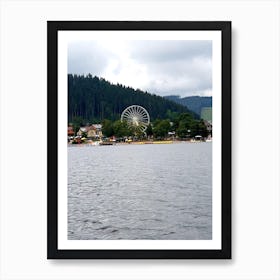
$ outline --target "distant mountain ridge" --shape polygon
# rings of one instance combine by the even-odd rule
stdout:
[[[193,96],[185,97],[182,98],[178,95],[172,95],[168,96],[165,96],[165,98],[178,104],[185,106],[190,110],[201,116],[202,107],[203,108],[212,108],[212,97],[197,96]]]

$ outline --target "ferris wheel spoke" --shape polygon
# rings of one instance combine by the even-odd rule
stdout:
[[[142,115],[142,118],[148,120],[150,119],[145,115]]]
[[[126,112],[123,116],[123,117],[128,118],[129,118],[130,115],[127,113]]]
[[[144,118],[140,119],[143,121],[141,122],[148,123],[149,123],[148,119]]]
[[[137,110],[138,113],[141,113],[142,111],[140,107],[138,107]]]
[[[139,123],[140,128],[141,127],[145,127],[146,129],[147,125],[148,124],[143,123]]]
[[[132,113],[130,112],[125,112],[124,115],[127,115],[125,116],[130,117]]]

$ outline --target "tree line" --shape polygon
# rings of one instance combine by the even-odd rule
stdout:
[[[169,136],[168,134],[169,132],[173,133],[180,138],[191,138],[197,135],[201,135],[203,137],[208,137],[208,132],[203,120],[198,120],[193,118],[191,114],[187,113],[175,113],[171,119],[157,119],[150,123],[144,134],[139,128],[135,127],[130,127],[127,122],[122,122],[119,120],[114,121],[106,119],[102,120],[102,132],[104,136],[109,137],[115,136],[119,138],[124,137],[128,137],[132,136],[134,137],[141,138],[152,137],[156,139],[163,139]]]
[[[124,86],[120,84],[114,85],[102,78],[97,77],[90,74],[86,76],[82,75],[76,75],[68,74],[68,122],[80,123],[80,125],[84,125],[87,123],[100,123],[102,120],[107,119],[113,121],[120,119],[120,116],[123,110],[127,107],[134,104],[142,106],[148,111],[152,120],[170,118],[170,114],[174,113],[189,113],[193,118],[198,119],[198,115],[188,110],[188,108],[160,96],[129,87]]]

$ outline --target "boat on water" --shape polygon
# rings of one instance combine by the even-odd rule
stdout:
[[[109,141],[105,141],[107,142],[102,141],[104,142],[99,142],[99,145],[104,146],[113,145],[116,143]]]

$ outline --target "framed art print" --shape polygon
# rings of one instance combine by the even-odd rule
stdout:
[[[231,259],[231,22],[226,21],[210,22],[164,22],[49,21],[47,25],[48,31],[48,218],[48,259]]]

